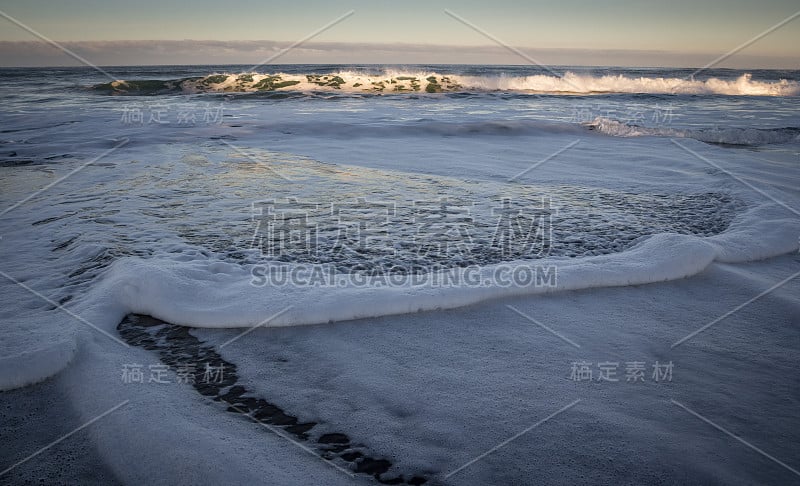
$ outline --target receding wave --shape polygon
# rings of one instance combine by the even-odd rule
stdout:
[[[141,95],[211,93],[247,93],[287,91],[296,92],[318,92],[322,91],[377,94],[398,93],[514,92],[534,94],[667,94],[757,96],[800,96],[800,83],[790,80],[758,81],[748,73],[731,80],[712,78],[703,80],[656,77],[631,77],[623,75],[606,75],[598,76],[568,72],[562,77],[549,75],[509,76],[494,75],[476,76],[418,72],[398,72],[390,71],[380,74],[343,71],[329,74],[244,73],[240,74],[212,74],[207,76],[165,80],[121,80],[92,86],[95,90],[112,94]]]
[[[788,143],[800,141],[800,127],[770,128],[739,128],[735,127],[715,128],[682,129],[666,127],[646,127],[627,123],[604,117],[598,117],[593,121],[584,125],[590,129],[606,135],[621,137],[636,137],[649,136],[683,138],[690,138],[712,144],[740,146],[751,146]]]

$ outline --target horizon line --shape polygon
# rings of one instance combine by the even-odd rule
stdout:
[[[378,67],[401,66],[429,66],[434,67],[443,66],[479,66],[543,68],[525,63],[518,64],[510,63],[485,63],[463,62],[441,63],[417,62],[388,62],[384,63],[362,62],[293,62],[291,63],[271,63],[261,67],[272,66],[370,66]],[[548,67],[561,68],[647,69],[694,70],[697,66],[635,65],[595,64],[549,64]],[[167,63],[145,64],[97,64],[96,66],[103,68],[160,67],[201,67],[232,66],[250,66],[249,62],[222,62],[220,63]],[[94,68],[78,63],[68,65],[0,65],[0,69],[86,69],[90,70]],[[720,67],[713,67],[704,71],[745,71],[749,70],[764,71],[800,71],[800,68],[771,68],[749,67],[742,68]]]
[[[58,41],[101,66],[178,66],[250,64],[263,59],[289,45],[289,41],[261,40],[131,39],[118,40]],[[488,44],[463,45],[398,42],[391,43],[369,42],[308,42],[287,54],[287,62],[269,64],[276,65],[304,64],[309,65],[343,64],[358,65],[483,65],[524,66],[530,64],[521,61],[500,46]],[[695,68],[718,56],[717,52],[691,52],[655,49],[634,49],[620,48],[608,49],[561,47],[524,47],[515,49],[538,56],[544,65],[553,66],[671,68]],[[0,67],[72,67],[78,63],[54,58],[61,55],[54,46],[39,40],[0,40]],[[721,64],[718,69],[798,70],[800,66],[798,56],[751,54],[744,52]]]

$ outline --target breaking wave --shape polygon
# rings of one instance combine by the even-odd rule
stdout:
[[[166,80],[121,80],[92,86],[94,90],[114,94],[143,95],[172,94],[273,92],[278,91],[301,92],[316,92],[323,91],[369,94],[401,93],[508,92],[531,94],[663,94],[753,96],[800,96],[800,82],[785,79],[770,81],[753,80],[751,74],[744,74],[734,79],[711,78],[703,80],[673,77],[631,77],[620,74],[597,76],[568,72],[562,77],[551,75],[512,76],[496,75],[475,76],[419,72],[404,72],[388,71],[378,74],[348,71],[325,74],[263,74],[259,73],[221,74]]]
[[[689,129],[685,129],[665,127],[648,127],[625,123],[611,118],[599,117],[593,121],[584,125],[589,129],[606,135],[620,137],[634,137],[649,136],[683,138],[691,138],[703,142],[713,144],[739,146],[752,146],[800,142],[800,127],[768,128],[750,128],[724,127]]]

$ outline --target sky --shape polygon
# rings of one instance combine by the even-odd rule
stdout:
[[[0,12],[100,65],[258,63],[296,41],[303,39],[350,11],[354,13],[275,61],[282,63],[432,63],[527,64],[526,60],[445,13],[446,8],[480,29],[542,63],[568,65],[701,66],[743,44],[800,11],[798,0],[671,0],[564,0],[554,1],[478,0],[397,0],[286,1],[252,0],[195,0],[188,2],[145,0],[0,0]],[[720,67],[755,68],[800,68],[800,15],[726,60]],[[27,30],[0,17],[0,65],[72,65],[78,62],[44,44]]]

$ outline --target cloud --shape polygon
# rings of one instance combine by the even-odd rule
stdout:
[[[289,42],[269,41],[165,40],[132,40],[128,41],[89,41],[65,42],[61,44],[99,66],[126,65],[259,64],[290,46]],[[399,43],[391,44],[363,43],[308,42],[275,59],[272,63],[345,64],[530,64],[527,60],[500,46],[458,46]],[[664,51],[629,50],[551,49],[522,48],[526,54],[542,64],[563,65],[698,67],[718,57],[719,53],[693,54]],[[43,42],[31,41],[12,42],[3,40],[0,44],[0,66],[70,66],[80,64],[59,50]],[[746,68],[800,68],[800,61],[795,57],[770,57],[739,54],[725,61],[719,67]]]

